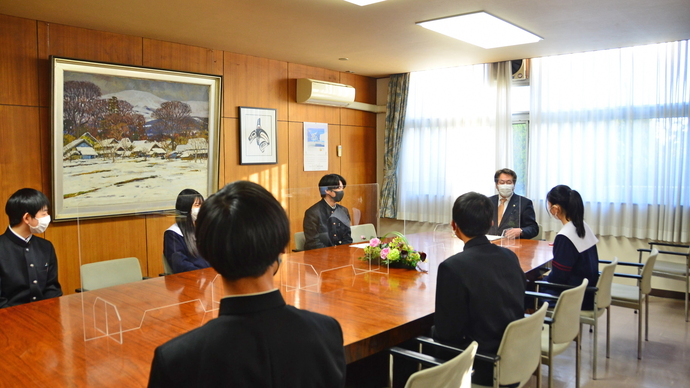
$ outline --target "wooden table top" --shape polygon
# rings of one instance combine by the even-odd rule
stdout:
[[[131,387],[146,386],[154,349],[166,341],[201,325],[217,316],[217,303],[223,290],[217,272],[209,268],[32,303],[0,310],[0,387],[9,386]],[[284,256],[280,277],[276,276],[276,281],[288,304],[335,317],[343,328],[347,362],[353,362],[428,331],[433,323],[436,271],[440,262],[462,249],[462,242],[451,237],[449,233],[422,233],[407,236],[414,248],[428,253],[428,272],[390,268],[389,273],[353,271],[352,263],[360,269],[362,249],[344,246],[288,254]],[[520,257],[522,269],[528,272],[551,260],[551,247],[544,241],[519,240],[516,247],[510,247]],[[299,275],[302,288],[294,288]],[[106,330],[111,332],[110,339],[102,333]]]

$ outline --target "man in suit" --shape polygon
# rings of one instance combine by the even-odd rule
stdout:
[[[521,268],[516,254],[509,250],[489,242],[485,235],[490,228],[493,209],[491,201],[484,195],[472,192],[459,196],[453,205],[451,226],[456,236],[465,243],[463,251],[450,257],[441,263],[438,269],[433,337],[440,342],[459,347],[464,347],[473,341],[478,341],[478,351],[486,353],[496,353],[502,339],[504,331],[509,323],[524,316],[524,295],[526,283],[525,275]],[[493,385],[493,365],[475,360],[474,368],[473,383],[484,385]]]
[[[0,235],[0,308],[13,306],[55,297],[62,296],[62,291],[58,279],[58,273],[56,253],[52,243],[34,234],[43,234],[50,223],[50,216],[48,212],[49,202],[46,196],[40,191],[28,187],[17,191],[8,199],[5,209],[9,219],[9,225],[4,234]]]
[[[494,178],[497,190],[499,194],[490,197],[494,210],[493,223],[488,233],[490,235],[502,235],[505,230],[508,237],[530,239],[538,235],[539,231],[539,227],[536,221],[535,214],[532,201],[525,197],[515,194],[514,190],[517,179],[516,173],[510,169],[506,168],[496,171]]]
[[[286,213],[278,201],[264,188],[252,182],[238,181],[226,186],[203,203],[198,215],[196,226],[197,247],[200,253],[222,277],[224,293],[217,318],[158,347],[155,352],[148,387],[344,387],[346,367],[342,331],[338,322],[330,317],[288,306],[273,281],[280,265],[280,256],[285,250],[290,238],[289,223]]]

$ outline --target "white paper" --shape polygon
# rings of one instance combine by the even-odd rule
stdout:
[[[369,242],[367,242],[363,243],[351,244],[350,247],[363,249],[369,246]]]
[[[328,123],[316,123],[304,122],[304,171],[328,171]]]

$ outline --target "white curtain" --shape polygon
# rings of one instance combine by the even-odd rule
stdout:
[[[398,218],[407,220],[446,223],[450,222],[452,206],[458,196],[469,191],[475,191],[490,195],[494,193],[493,173],[499,168],[505,167],[512,148],[510,132],[511,125],[510,102],[510,85],[511,75],[509,62],[504,63],[477,65],[411,73],[407,109],[400,162],[398,168],[399,190]]]
[[[686,243],[690,241],[690,137],[688,131],[690,84],[688,80],[688,41],[533,59],[531,71],[531,115],[528,194],[535,202],[538,221],[546,231],[560,228],[544,209],[545,194],[556,184],[565,184],[580,192],[586,205],[585,219],[596,234]]]

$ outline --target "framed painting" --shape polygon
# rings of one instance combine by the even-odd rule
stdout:
[[[186,188],[195,189],[206,197],[218,189],[218,158],[222,76],[199,74],[52,57],[52,166],[53,216],[56,221],[100,217],[106,217],[168,211],[173,209],[178,192]]]
[[[276,110],[272,109],[243,107],[239,107],[239,122],[240,128],[239,132],[240,156],[240,164],[244,165],[253,164],[277,164],[278,159],[277,154],[277,127]]]

